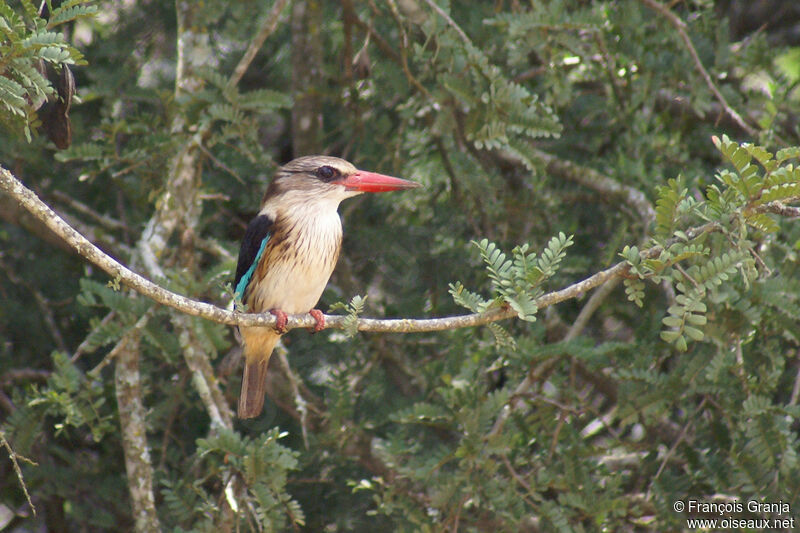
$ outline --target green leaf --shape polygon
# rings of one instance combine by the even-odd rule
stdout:
[[[253,110],[262,112],[290,108],[293,102],[291,97],[284,93],[268,89],[261,89],[239,94],[236,102],[240,108],[247,110]]]
[[[53,28],[64,23],[79,19],[94,16],[97,12],[99,8],[95,5],[87,5],[90,3],[85,0],[71,0],[62,4],[52,12],[48,22],[48,28]]]
[[[687,189],[683,185],[683,179],[681,175],[676,179],[669,179],[666,186],[657,187],[658,197],[656,201],[656,235],[663,239],[671,237],[675,231],[676,227],[678,207],[679,203],[686,197]]]
[[[692,340],[697,342],[702,341],[704,337],[704,333],[700,330],[691,326],[686,325],[683,329],[684,334]]]

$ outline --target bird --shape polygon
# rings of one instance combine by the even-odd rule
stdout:
[[[244,419],[258,416],[263,408],[268,364],[274,348],[285,329],[288,314],[310,313],[315,319],[314,331],[321,331],[325,326],[323,313],[315,308],[335,267],[342,246],[342,225],[337,206],[344,200],[366,192],[375,193],[420,187],[419,183],[386,175],[360,170],[346,160],[329,156],[314,155],[299,157],[279,168],[263,196],[259,212],[248,225],[240,247],[234,283],[234,298],[238,309],[253,313],[271,312],[277,318],[275,328],[241,326],[239,330],[243,344],[244,366],[237,416]]]

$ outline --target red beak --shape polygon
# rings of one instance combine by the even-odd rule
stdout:
[[[337,183],[343,185],[349,190],[354,190],[362,192],[383,192],[421,187],[421,184],[414,182],[376,173],[361,170],[357,170],[356,172],[336,182]]]

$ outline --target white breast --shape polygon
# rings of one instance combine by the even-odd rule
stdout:
[[[341,220],[335,208],[331,209],[303,210],[303,215],[292,217],[278,212],[275,216],[283,216],[279,225],[288,233],[272,237],[265,252],[266,270],[265,275],[252,289],[246,300],[252,312],[263,312],[273,309],[280,309],[289,314],[304,313],[315,307],[334,269],[341,244],[342,234]]]

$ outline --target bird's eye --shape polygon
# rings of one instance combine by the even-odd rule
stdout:
[[[338,171],[334,168],[326,165],[318,168],[317,170],[317,174],[319,178],[325,181],[329,181],[333,179],[338,175]]]

